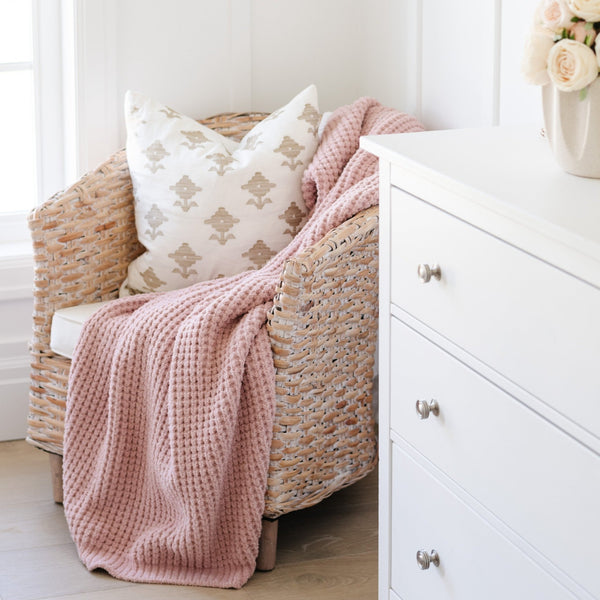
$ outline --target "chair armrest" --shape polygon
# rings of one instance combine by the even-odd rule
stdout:
[[[333,230],[321,241],[286,262],[267,323],[276,371],[276,412],[266,500],[266,515],[272,517],[314,504],[335,491],[359,479],[376,465],[375,433],[371,402],[378,317],[378,206],[360,213]]]
[[[137,240],[131,180],[124,150],[120,151],[65,191],[59,193],[33,211],[29,217],[29,227],[32,235],[34,254],[34,304],[32,352],[48,353],[52,315],[58,309],[117,297],[120,284],[125,278],[128,264],[144,250]]]
[[[267,322],[276,368],[284,370],[289,369],[298,358],[294,351],[301,340],[310,341],[315,337],[315,331],[303,332],[309,324],[314,327],[316,323],[323,323],[326,327],[319,333],[327,337],[322,340],[331,345],[332,324],[343,320],[341,314],[354,314],[357,320],[378,316],[378,235],[379,214],[378,205],[361,212],[330,232],[327,236],[295,257],[286,261]],[[309,347],[319,348],[319,344],[310,342]],[[303,347],[301,354],[305,354],[307,347]],[[340,301],[340,294],[346,297]]]

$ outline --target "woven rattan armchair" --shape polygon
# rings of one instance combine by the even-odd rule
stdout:
[[[276,408],[262,532],[257,568],[265,571],[274,567],[278,516],[312,505],[363,477],[375,467],[377,454],[371,399],[377,320],[378,248],[378,212],[376,207],[364,211],[329,233],[323,240],[286,263],[274,296],[274,304],[267,321],[276,371]],[[53,353],[50,348],[51,320],[56,309],[116,298],[129,263],[143,251],[136,235],[131,181],[124,150],[119,152],[65,191],[54,196],[30,215],[35,260],[32,364],[27,441],[49,452],[55,501],[62,502],[62,445],[70,360]],[[236,114],[213,117],[200,122],[237,140],[266,115]]]

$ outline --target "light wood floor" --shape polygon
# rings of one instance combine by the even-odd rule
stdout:
[[[79,561],[68,531],[62,508],[52,501],[47,455],[22,441],[0,443],[0,600],[119,600],[124,599],[163,600],[176,599],[213,600],[318,600],[322,599],[371,600],[377,597],[377,482],[375,473],[347,489],[342,490],[316,507],[288,515],[280,520],[277,566],[273,572],[255,574],[242,590],[223,590],[161,585],[133,584],[115,579],[103,572],[89,572]]]

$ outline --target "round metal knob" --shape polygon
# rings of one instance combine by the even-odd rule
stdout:
[[[421,570],[428,570],[431,564],[439,568],[440,561],[438,553],[434,549],[429,553],[423,550],[419,550],[416,555],[417,562]]]
[[[439,415],[439,406],[436,400],[431,400],[429,403],[423,400],[417,400],[415,405],[416,411],[421,419],[425,419],[429,418],[430,414],[437,416]]]
[[[441,278],[441,270],[439,265],[435,264],[430,265],[426,264],[419,264],[417,271],[419,279],[423,283],[428,283],[432,277],[438,280],[442,279]]]

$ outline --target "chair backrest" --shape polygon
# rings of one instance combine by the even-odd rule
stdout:
[[[248,112],[244,113],[223,113],[204,119],[199,119],[198,122],[206,126],[223,135],[239,141],[258,123],[267,117],[269,113],[257,112]]]

